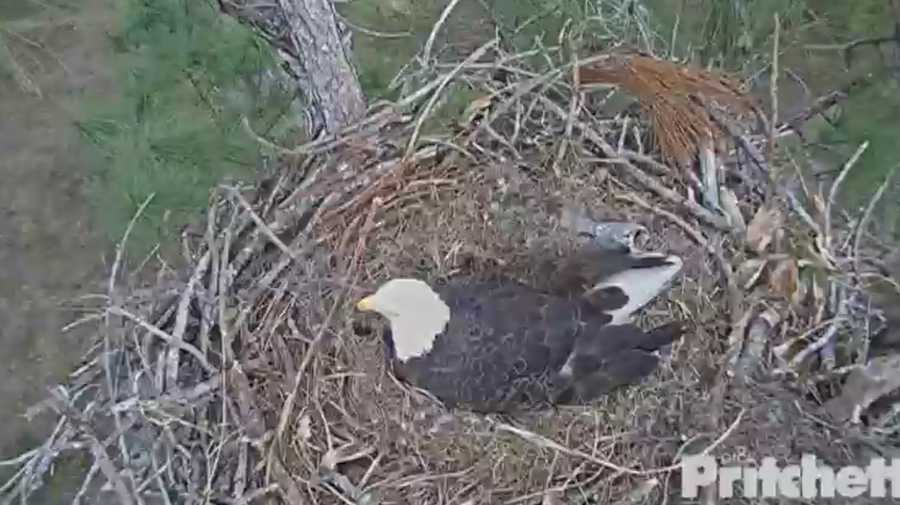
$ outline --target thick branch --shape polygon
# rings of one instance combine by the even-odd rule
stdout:
[[[334,133],[360,119],[366,112],[366,102],[355,71],[350,61],[347,46],[343,43],[334,8],[330,0],[279,0],[275,2],[256,0],[219,0],[220,9],[240,22],[250,26],[264,37],[280,56],[310,105],[312,114],[312,135],[323,129],[328,133]]]

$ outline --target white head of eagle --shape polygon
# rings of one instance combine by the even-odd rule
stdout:
[[[446,303],[423,281],[410,278],[397,278],[384,283],[375,293],[359,301],[356,306],[358,310],[376,312],[387,318],[390,324],[396,355],[399,360],[404,361],[424,354],[431,350],[436,336],[444,331],[450,318],[450,310]]]

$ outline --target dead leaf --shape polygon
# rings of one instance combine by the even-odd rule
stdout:
[[[785,250],[787,239],[787,233],[783,228],[779,227],[775,233],[774,248],[775,253],[781,253]]]
[[[741,356],[741,352],[745,342],[747,329],[753,315],[752,308],[745,311],[741,319],[732,326],[728,339],[728,352],[726,369],[726,373],[730,376],[734,376],[734,371]]]
[[[307,441],[312,437],[311,424],[311,420],[308,414],[301,417],[297,431],[302,440]]]
[[[770,293],[784,298],[790,301],[794,300],[799,288],[799,269],[796,260],[792,258],[788,258],[776,262],[768,277],[768,285]]]
[[[824,408],[834,419],[843,422],[856,418],[864,410],[881,397],[890,393],[900,387],[900,355],[876,356],[863,368],[853,370],[848,376],[840,395],[826,402]]]
[[[828,302],[826,295],[826,289],[823,285],[823,281],[813,275],[811,295],[813,303],[814,311],[816,315],[812,322],[817,325],[821,323],[824,317],[826,306]]]
[[[776,231],[782,226],[782,216],[779,210],[774,207],[770,209],[765,207],[761,207],[751,221],[747,228],[746,241],[749,247],[758,254],[762,254],[767,248],[772,241]]]
[[[815,272],[809,267],[809,261],[801,259],[797,262],[798,268],[798,287],[793,299],[791,301],[792,310],[796,312],[801,318],[811,317],[814,313],[816,305],[816,279]]]
[[[826,211],[826,205],[823,197],[820,193],[816,193],[813,197],[813,205],[815,209],[820,226],[824,226],[824,218]]]
[[[464,123],[468,124],[472,122],[477,114],[491,106],[493,99],[493,95],[486,95],[475,99],[468,104],[463,113]]]
[[[735,365],[735,379],[742,380],[752,375],[762,361],[767,344],[770,340],[775,329],[781,320],[779,313],[770,307],[751,320],[747,328],[743,351]]]
[[[724,186],[720,186],[720,193],[721,207],[735,232],[739,234],[745,232],[747,226],[740,209],[737,198],[734,192]]]

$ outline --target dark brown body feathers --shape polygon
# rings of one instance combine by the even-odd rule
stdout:
[[[435,290],[450,308],[451,318],[444,332],[438,336],[429,352],[404,362],[393,360],[395,373],[399,378],[428,391],[448,406],[483,412],[509,412],[514,410],[539,408],[561,403],[576,404],[586,403],[620,386],[635,383],[652,373],[659,360],[652,352],[682,336],[683,328],[677,322],[646,333],[634,325],[609,325],[611,317],[583,298],[544,293],[512,281],[473,281],[456,279]],[[559,373],[568,362],[571,373]],[[389,333],[386,337],[389,353],[392,343]]]

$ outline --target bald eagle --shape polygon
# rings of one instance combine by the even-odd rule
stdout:
[[[600,278],[587,297],[540,290],[513,280],[482,280],[466,277],[453,278],[435,289],[420,279],[398,278],[387,281],[372,294],[357,302],[357,310],[378,313],[390,322],[385,334],[386,353],[396,377],[431,394],[448,407],[480,412],[502,412],[587,403],[621,386],[637,383],[654,371],[660,359],[655,351],[679,338],[685,330],[679,321],[645,331],[632,323],[631,316],[667,288],[682,266],[681,258],[654,253],[634,254],[602,248],[587,255],[606,266],[598,267]]]

